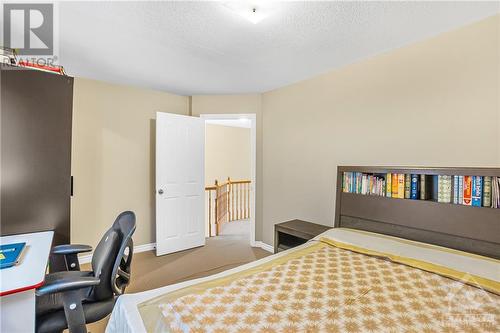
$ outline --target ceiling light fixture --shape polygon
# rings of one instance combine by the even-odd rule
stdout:
[[[273,1],[230,1],[221,3],[223,6],[254,24],[258,23],[269,16],[273,10]]]

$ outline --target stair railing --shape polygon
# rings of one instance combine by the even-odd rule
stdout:
[[[227,181],[223,183],[219,183],[216,179],[214,186],[207,186],[205,189],[208,202],[208,222],[209,236],[212,236],[212,225],[215,224],[215,235],[218,236],[222,224],[234,221],[248,219],[250,218],[250,202],[251,180],[232,180],[228,177]]]

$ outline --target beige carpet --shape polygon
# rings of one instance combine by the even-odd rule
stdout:
[[[132,274],[131,283],[125,292],[133,293],[156,288],[192,279],[206,276],[232,268],[264,257],[271,254],[259,248],[253,248],[249,246],[248,236],[233,235],[208,238],[205,246],[172,254],[156,257],[155,252],[151,251],[135,254],[132,263]],[[100,333],[104,332],[108,320],[107,318],[96,323],[88,325],[88,331],[92,333]],[[90,269],[89,265],[84,265],[81,270],[86,270]]]

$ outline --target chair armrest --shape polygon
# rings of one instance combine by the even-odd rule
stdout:
[[[63,276],[63,277],[49,281],[40,287],[36,289],[35,294],[38,296],[49,294],[74,290],[85,288],[97,285],[100,283],[100,279],[95,277],[87,276],[83,277],[75,276]]]
[[[88,252],[92,251],[92,247],[88,245],[76,244],[66,244],[64,245],[58,245],[53,247],[51,251],[52,254],[61,255],[77,254],[80,253]]]

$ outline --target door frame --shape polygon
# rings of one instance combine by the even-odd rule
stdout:
[[[200,118],[205,119],[205,125],[207,120],[236,120],[245,119],[250,121],[251,145],[250,154],[251,152],[251,184],[250,207],[250,244],[252,247],[256,247],[255,236],[255,228],[256,206],[256,137],[257,137],[256,132],[256,114],[200,114]]]

